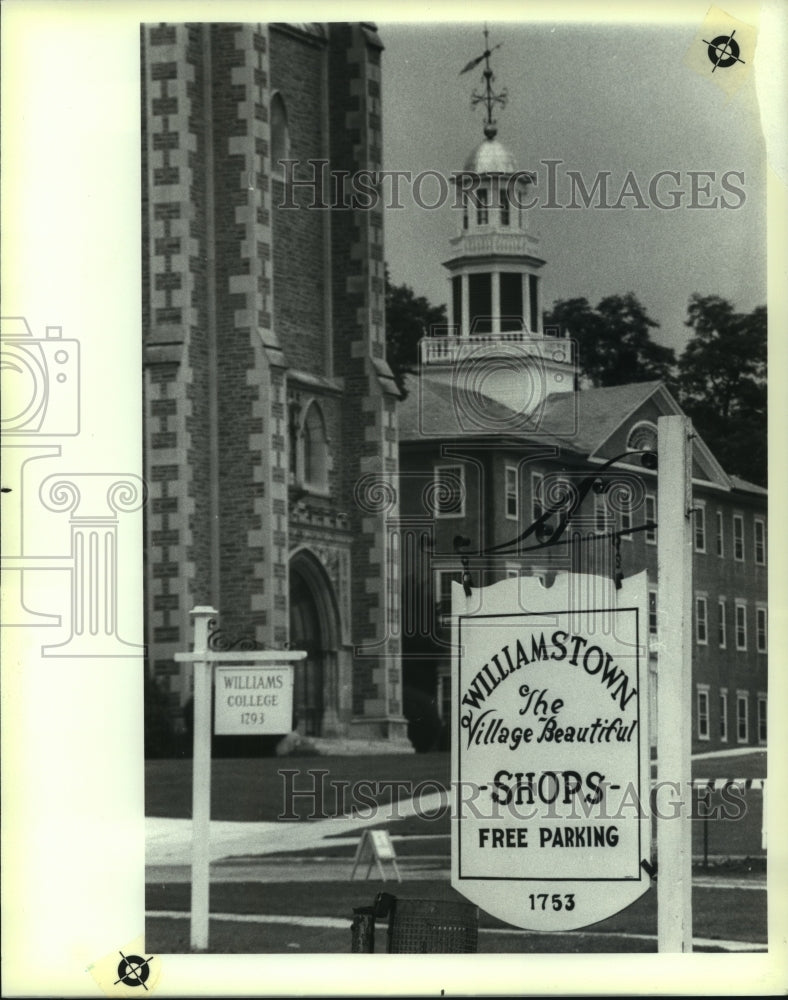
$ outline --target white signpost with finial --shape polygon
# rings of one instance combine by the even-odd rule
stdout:
[[[230,683],[233,693],[219,710],[220,699],[217,695],[217,720],[222,713],[226,723],[216,731],[260,735],[290,732],[292,717],[292,662],[304,659],[307,651],[283,650],[219,651],[211,649],[208,639],[210,623],[218,618],[218,612],[211,606],[197,606],[190,612],[194,625],[193,653],[175,653],[175,661],[194,663],[194,679],[192,839],[191,948],[198,951],[207,949],[209,936],[211,756],[211,714],[214,665],[234,666],[233,674],[253,672],[263,683],[251,677],[241,687],[255,689],[253,694],[240,693],[238,684]],[[239,701],[251,697],[255,704]]]

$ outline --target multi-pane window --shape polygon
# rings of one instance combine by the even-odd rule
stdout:
[[[543,497],[543,484],[544,476],[540,473],[532,473],[531,478],[531,507],[532,523],[539,519],[544,514]]]
[[[720,510],[716,510],[716,554],[720,557],[724,556],[723,524],[724,522],[723,512]]]
[[[727,689],[721,689],[719,693],[719,737],[721,742],[727,742],[728,738],[728,700]]]
[[[740,691],[737,695],[737,743],[748,743],[748,695]]]
[[[718,643],[721,648],[725,648],[727,635],[726,632],[726,626],[727,604],[725,598],[718,598]]]
[[[708,740],[710,736],[709,723],[709,695],[708,688],[703,688],[699,687],[697,690],[697,710],[698,738],[701,740]]]
[[[436,591],[435,595],[438,614],[441,616],[451,614],[452,598],[452,582],[461,582],[461,573],[457,571],[447,570],[440,570],[436,572]]]
[[[632,511],[631,504],[628,498],[622,502],[620,513],[620,531],[625,532],[630,531],[633,525]],[[633,537],[631,534],[622,534],[623,540],[632,541]]]
[[[754,522],[754,546],[755,562],[759,565],[765,565],[766,561],[766,540],[765,523],[762,519],[756,518]]]
[[[657,510],[656,497],[651,494],[647,494],[645,498],[645,517],[646,523],[656,524]],[[657,531],[656,527],[652,527],[646,530],[645,535],[646,542],[650,544],[656,544],[657,538]]]
[[[756,609],[756,648],[759,653],[766,653],[768,648],[767,625],[767,610],[765,606],[758,606]]]
[[[767,695],[759,693],[758,697],[757,708],[758,739],[759,745],[766,745],[767,741]]]
[[[434,475],[433,505],[436,516],[444,518],[455,517],[460,517],[464,515],[464,500],[465,496],[464,481],[464,468],[460,465],[435,466]]]
[[[734,559],[737,561],[743,561],[745,557],[744,554],[744,523],[742,515],[733,515],[733,537]]]
[[[706,645],[708,641],[707,616],[707,598],[704,596],[696,596],[695,607],[696,640],[698,644]]]
[[[510,519],[517,519],[518,515],[519,502],[518,491],[518,476],[516,467],[507,465],[505,469],[505,507],[506,517]]]
[[[702,504],[698,504],[695,509],[694,514],[694,542],[695,550],[699,552],[706,552],[706,539],[705,506]]]
[[[606,498],[604,495],[594,494],[594,531],[598,534],[604,534],[608,529],[608,512]]]
[[[657,635],[657,590],[649,590],[648,598],[649,602],[648,615],[649,635]]]
[[[736,602],[735,609],[736,646],[736,650],[743,651],[747,649],[746,605],[742,602]]]

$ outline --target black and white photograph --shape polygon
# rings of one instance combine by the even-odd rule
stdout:
[[[5,995],[386,995],[780,993],[786,988],[783,699],[779,649],[785,630],[784,528],[770,512],[783,493],[786,153],[782,91],[787,20],[780,4],[546,5],[423,9],[331,4],[9,2],[3,12],[3,746]]]

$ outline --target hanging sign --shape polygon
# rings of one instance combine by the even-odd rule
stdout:
[[[466,596],[461,585],[453,584],[453,693],[452,771],[455,800],[452,827],[452,886],[488,912],[519,927],[540,930],[572,929],[600,921],[629,905],[648,889],[650,864],[647,622],[646,573],[626,580],[617,592],[608,579],[564,573],[547,589],[535,578],[509,579]]]
[[[289,663],[268,666],[245,666],[217,665],[215,669],[215,734],[220,735],[251,735],[284,734],[292,730],[293,668]]]

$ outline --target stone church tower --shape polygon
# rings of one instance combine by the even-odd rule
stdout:
[[[307,184],[286,189],[287,179],[315,177],[310,161],[325,160],[329,172],[381,168],[381,42],[370,24],[150,24],[141,28],[145,476],[150,490],[145,531],[147,644],[150,670],[168,691],[176,717],[190,695],[190,674],[172,658],[191,641],[189,610],[199,604],[217,607],[224,639],[250,638],[267,647],[306,647],[309,657],[296,668],[294,726],[305,736],[383,740],[394,746],[404,742],[398,621],[399,579],[388,536],[390,519],[397,515],[385,484],[398,474],[396,391],[385,357],[383,227],[382,206],[368,210],[318,208]]]

